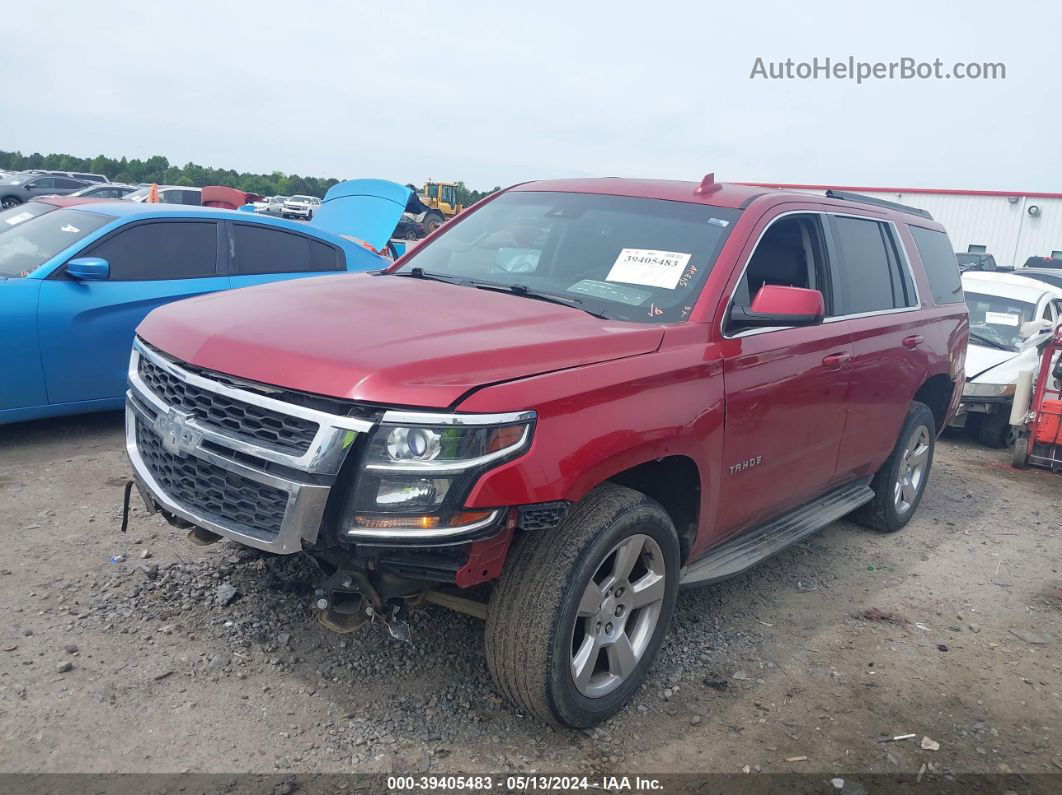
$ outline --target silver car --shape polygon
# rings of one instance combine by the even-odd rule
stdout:
[[[88,182],[73,179],[69,177],[22,173],[11,175],[0,182],[0,205],[4,210],[16,206],[32,199],[50,195],[57,196],[65,196],[88,186]]]

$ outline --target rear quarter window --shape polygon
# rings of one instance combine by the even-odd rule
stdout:
[[[962,303],[964,299],[956,256],[947,234],[943,232],[910,225],[910,230],[928,279],[935,303],[940,304]]]

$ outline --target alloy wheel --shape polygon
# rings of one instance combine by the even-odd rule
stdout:
[[[931,441],[929,429],[922,424],[914,429],[907,441],[898,468],[894,491],[894,500],[897,513],[903,514],[912,509],[920,492],[927,472]]]
[[[663,554],[656,540],[646,534],[636,534],[623,539],[605,556],[585,587],[579,604],[571,642],[571,672],[577,691],[589,698],[600,698],[615,690],[632,674],[648,648],[661,614],[668,574]]]

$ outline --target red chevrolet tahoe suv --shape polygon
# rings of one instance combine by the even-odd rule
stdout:
[[[615,713],[638,687],[664,638],[681,587],[708,584],[735,574],[851,512],[871,528],[894,532],[909,522],[927,485],[936,439],[960,400],[968,323],[955,256],[944,230],[923,211],[851,194],[812,195],[715,182],[710,174],[701,182],[594,179],[533,182],[499,192],[449,223],[384,273],[323,277],[205,296],[156,309],[140,326],[129,369],[127,440],[135,479],[146,502],[200,544],[227,538],[272,553],[313,555],[325,573],[313,605],[324,625],[345,632],[376,618],[404,637],[408,602],[425,599],[485,617],[486,660],[500,690],[520,708],[565,726],[588,727]]]

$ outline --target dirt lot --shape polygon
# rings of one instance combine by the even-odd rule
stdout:
[[[522,716],[496,697],[485,669],[479,621],[429,606],[414,611],[412,643],[393,642],[379,625],[344,639],[310,621],[310,594],[300,580],[305,565],[297,559],[268,559],[227,544],[196,548],[161,520],[136,511],[128,535],[118,533],[121,486],[126,477],[120,417],[103,415],[0,428],[0,601],[8,616],[0,626],[0,771],[256,771],[636,771],[891,773],[923,771],[927,779],[963,772],[1062,773],[1062,477],[1041,471],[1013,472],[1005,455],[953,437],[942,441],[922,510],[905,532],[885,537],[844,521],[723,586],[682,594],[675,624],[651,678],[628,709],[596,732],[560,732]]]

